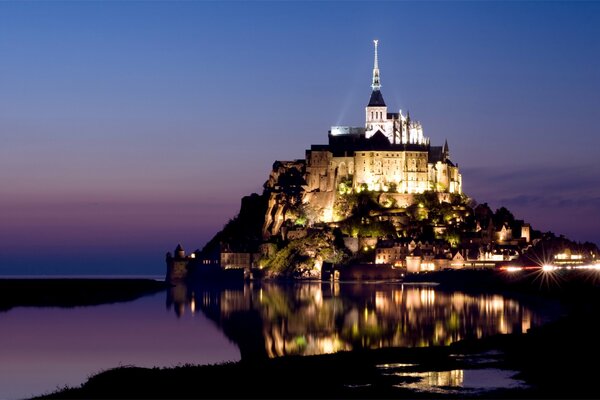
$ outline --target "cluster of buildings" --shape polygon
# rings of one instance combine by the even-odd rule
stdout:
[[[180,246],[166,256],[171,277],[184,277],[191,264],[205,269],[241,269],[248,271],[260,267],[260,258],[271,257],[277,249],[271,239],[278,237],[288,240],[299,239],[311,234],[311,230],[318,226],[332,226],[346,218],[335,209],[336,201],[347,193],[358,193],[368,191],[379,193],[379,203],[386,202],[394,205],[390,211],[382,213],[378,218],[392,223],[399,232],[410,228],[409,218],[403,210],[415,203],[415,196],[426,192],[435,193],[440,203],[449,203],[452,196],[462,194],[462,179],[458,165],[452,162],[447,141],[441,146],[432,146],[428,137],[424,136],[422,125],[407,113],[389,111],[382,94],[378,55],[378,42],[374,40],[375,50],[370,99],[365,109],[365,125],[360,127],[332,126],[328,134],[328,145],[311,145],[304,159],[275,162],[270,176],[265,185],[266,210],[262,232],[262,243],[250,246],[246,243],[221,243],[219,254],[203,254],[199,252],[187,255]],[[372,237],[345,237],[345,245],[351,252],[374,251],[374,265],[406,268],[408,272],[430,271],[451,268],[483,268],[496,266],[500,263],[517,259],[531,243],[531,227],[521,221],[497,225],[490,219],[478,219],[476,230],[462,233],[457,241],[451,244],[447,240],[417,241],[407,237],[393,240]],[[308,226],[291,228],[289,222],[297,218],[299,207],[311,216]],[[448,226],[442,221],[434,227],[435,237],[442,237]]]
[[[437,240],[421,242],[411,239],[383,240],[379,241],[373,246],[375,251],[375,264],[388,264],[398,267],[406,268],[409,273],[450,269],[477,268],[494,268],[507,262],[517,260],[531,244],[530,234],[531,228],[529,224],[517,221],[520,226],[520,236],[513,237],[512,229],[506,224],[502,224],[498,230],[491,221],[485,229],[480,229],[475,232],[463,234],[459,244],[453,247],[446,240]]]

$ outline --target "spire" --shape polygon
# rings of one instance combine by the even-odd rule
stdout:
[[[380,91],[381,86],[380,81],[378,63],[378,54],[377,50],[378,46],[378,40],[374,40],[375,49],[374,62],[373,76],[372,87],[372,91],[370,99],[367,107],[385,107],[386,105],[384,100]]]
[[[447,139],[446,138],[443,148],[443,150],[442,150],[445,155],[448,156],[449,150]]]
[[[373,40],[375,49],[374,54],[374,62],[372,86],[373,91],[379,91],[381,87],[380,80],[380,76],[378,64],[378,40]]]

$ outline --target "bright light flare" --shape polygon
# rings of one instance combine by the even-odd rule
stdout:
[[[522,271],[523,269],[523,267],[513,266],[509,266],[504,269],[509,272],[513,272]]]
[[[555,267],[551,265],[546,264],[542,266],[542,270],[545,272],[555,271],[553,270],[557,269]]]

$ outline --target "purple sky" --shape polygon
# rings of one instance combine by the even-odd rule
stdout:
[[[370,89],[373,38],[380,39],[380,64],[383,96],[391,110],[408,109],[436,146],[449,141],[452,159],[460,165],[466,194],[497,207],[504,205],[537,228],[600,244],[600,139],[597,116],[600,105],[600,3],[594,2],[425,2],[8,2],[0,2],[0,274],[35,274],[164,273],[163,254],[180,242],[189,250],[201,247],[237,211],[241,196],[260,190],[274,160],[301,158],[310,144],[325,143],[328,127],[338,124],[361,126]]]

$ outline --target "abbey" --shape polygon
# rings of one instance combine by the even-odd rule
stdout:
[[[168,280],[186,279],[192,276],[220,279],[263,276],[320,279],[398,279],[399,274],[454,268],[492,268],[517,262],[527,266],[531,261],[525,252],[545,247],[538,242],[556,240],[555,263],[583,263],[584,256],[572,242],[533,230],[529,224],[517,219],[504,207],[493,212],[486,203],[476,205],[462,193],[462,182],[458,166],[450,161],[448,144],[432,147],[420,124],[401,112],[389,113],[382,94],[377,54],[378,44],[375,40],[375,55],[370,98],[365,110],[365,127],[330,127],[327,145],[312,145],[303,159],[275,162],[261,193],[243,197],[240,212],[200,250],[187,256],[180,246],[166,256]],[[588,259],[595,263],[599,252],[591,245]]]
[[[314,194],[307,197],[323,205],[324,213],[322,219],[325,223],[334,219],[326,203],[330,202],[326,193],[334,193],[343,184],[350,186],[355,191],[368,190],[386,192],[395,199],[398,205],[407,205],[411,203],[411,195],[428,191],[451,194],[462,194],[462,182],[458,167],[450,161],[447,141],[443,146],[431,146],[429,138],[425,137],[420,123],[411,119],[409,114],[389,112],[381,91],[380,74],[378,63],[378,41],[374,40],[375,52],[371,96],[365,110],[365,127],[334,126],[329,130],[329,145],[313,145],[306,153],[306,192]]]

